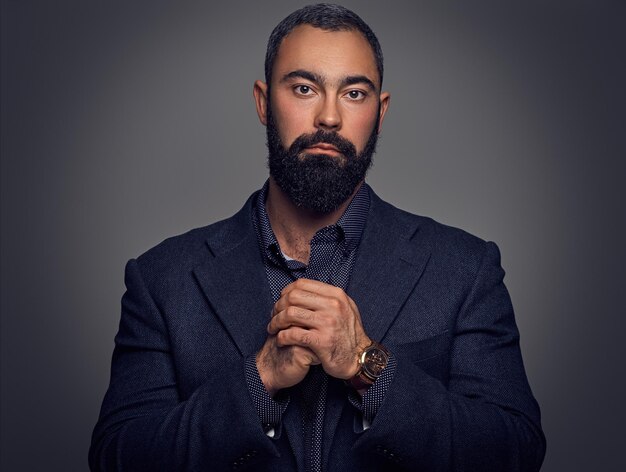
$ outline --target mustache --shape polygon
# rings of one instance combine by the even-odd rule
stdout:
[[[291,145],[288,152],[292,155],[298,155],[305,149],[321,143],[329,144],[335,147],[346,158],[351,159],[356,157],[356,148],[352,142],[335,132],[321,129],[314,133],[300,135]]]

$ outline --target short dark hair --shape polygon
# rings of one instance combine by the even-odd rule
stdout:
[[[381,88],[383,77],[383,55],[378,39],[371,29],[357,14],[342,6],[334,4],[321,3],[306,6],[292,13],[281,21],[274,29],[269,37],[265,60],[265,75],[266,83],[270,85],[273,65],[281,42],[295,27],[305,24],[328,31],[349,31],[356,30],[363,34],[371,46],[379,75]]]

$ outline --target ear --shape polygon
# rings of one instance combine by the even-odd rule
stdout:
[[[382,129],[382,126],[384,118],[390,103],[390,92],[384,92],[380,94],[380,103],[379,114],[380,112],[379,120],[378,133],[380,133]]]
[[[267,124],[267,102],[268,98],[267,94],[268,88],[267,84],[259,80],[254,82],[253,92],[257,113],[261,122],[265,127]]]

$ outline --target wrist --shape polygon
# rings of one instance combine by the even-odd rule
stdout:
[[[269,395],[273,398],[279,389],[274,386],[275,385],[270,374],[264,367],[264,363],[260,361],[260,355],[257,355],[256,360],[256,365],[259,376],[265,388]]]

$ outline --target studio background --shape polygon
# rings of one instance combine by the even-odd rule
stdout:
[[[171,2],[142,0],[110,2],[2,0],[1,139],[1,389],[0,470],[5,471],[87,471],[87,449],[108,380],[113,342],[119,320],[125,262],[170,236],[232,215],[267,178],[265,133],[256,116],[252,98],[252,81],[263,78],[264,51],[269,32],[283,17],[304,3],[273,0],[268,2]],[[515,309],[528,378],[540,404],[548,447],[543,471],[626,470],[624,376],[626,191],[625,12],[619,1],[472,2],[408,1],[347,2],[377,32],[385,54],[385,84],[392,97],[369,182],[381,197],[402,208],[462,228],[499,244]]]

